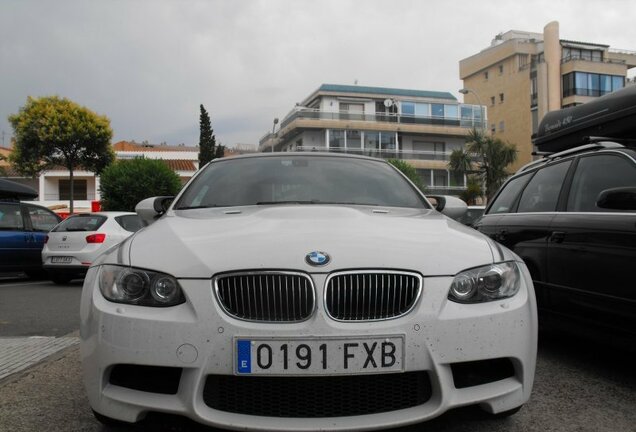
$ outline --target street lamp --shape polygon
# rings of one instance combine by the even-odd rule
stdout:
[[[278,125],[279,120],[278,118],[274,118],[273,122],[272,135],[272,148],[271,152],[274,152],[274,147],[275,129],[277,123]]]
[[[480,126],[482,130],[482,132],[485,132],[485,121],[483,109],[482,110],[483,105],[478,93],[471,89],[465,88],[463,88],[458,90],[460,94],[467,95],[468,93],[472,93],[476,98],[480,107],[480,112],[481,116],[480,121]]]

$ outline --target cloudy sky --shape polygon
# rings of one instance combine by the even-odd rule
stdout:
[[[124,139],[159,143],[197,145],[198,139],[199,104],[203,104],[210,113],[215,136],[225,145],[254,144],[271,128],[273,117],[284,117],[292,107],[324,83],[377,86],[451,92],[457,96],[461,83],[458,76],[458,61],[487,47],[497,33],[513,29],[540,32],[549,21],[560,21],[560,38],[608,44],[612,47],[636,51],[636,11],[632,0],[517,1],[503,0],[433,0],[202,0],[56,1],[2,0],[0,4],[0,133],[6,146],[12,131],[6,116],[18,111],[28,96],[61,95],[110,117],[115,142]]]

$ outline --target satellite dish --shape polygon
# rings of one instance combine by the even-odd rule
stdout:
[[[394,101],[391,99],[385,99],[384,102],[384,106],[387,108],[389,108],[394,105]]]

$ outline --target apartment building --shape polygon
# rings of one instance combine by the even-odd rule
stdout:
[[[443,92],[348,85],[323,84],[297,105],[281,120],[279,129],[266,134],[259,140],[259,152],[320,151],[358,154],[382,158],[394,158],[406,160],[416,168],[430,192],[458,195],[465,187],[465,177],[453,175],[447,168],[450,153],[455,149],[464,148],[466,135],[473,128],[482,128],[487,122],[485,106],[459,103],[451,93]]]
[[[465,101],[471,103],[482,103],[488,107],[488,130],[496,137],[515,144],[519,152],[517,163],[511,168],[511,172],[532,160],[533,148],[531,138],[536,131],[541,120],[547,112],[581,104],[624,87],[629,69],[636,67],[636,52],[611,48],[604,44],[560,39],[559,23],[555,21],[546,25],[541,33],[512,30],[496,36],[490,46],[478,53],[460,61],[459,73],[464,85]]]

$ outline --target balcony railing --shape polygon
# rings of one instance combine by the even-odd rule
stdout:
[[[416,160],[433,160],[450,161],[451,152],[441,152],[414,150],[381,149],[373,148],[363,148],[325,147],[299,146],[295,151],[316,152],[325,152],[351,154],[387,159]]]
[[[376,123],[380,122],[385,123],[429,125],[452,126],[466,128],[485,128],[487,124],[487,120],[482,120],[477,117],[471,117],[427,116],[403,114],[372,113],[355,113],[347,111],[325,111],[318,109],[300,107],[295,109],[284,118],[280,125],[281,130],[296,119],[335,120],[342,121],[356,121],[372,123]],[[260,146],[261,145],[276,135],[268,131],[259,141]],[[463,105],[479,108],[479,105]],[[481,109],[485,114],[485,108]],[[461,109],[462,104],[457,107]]]
[[[624,60],[615,59],[586,57],[576,54],[574,55],[565,56],[561,60],[562,65],[571,61],[583,61],[597,63],[623,64],[627,62]]]
[[[480,127],[482,122],[478,119],[465,117],[465,118],[442,116],[426,116],[402,114],[370,113],[355,113],[347,111],[341,111],[331,112],[318,109],[304,108],[298,108],[291,112],[281,123],[281,128],[283,128],[297,118],[303,118],[325,120],[345,120],[369,122],[384,122],[406,124],[418,124],[467,127],[467,128]]]

